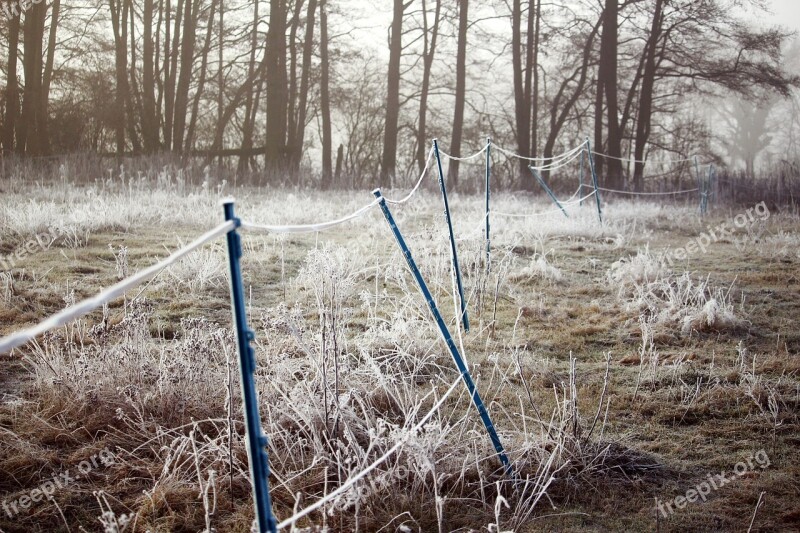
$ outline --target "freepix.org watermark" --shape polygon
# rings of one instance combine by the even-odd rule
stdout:
[[[719,474],[708,474],[706,480],[689,489],[685,493],[665,502],[657,498],[657,507],[664,519],[677,510],[683,509],[690,503],[694,503],[699,500],[705,502],[711,493],[723,487],[750,472],[767,468],[771,463],[766,451],[762,449],[734,466],[732,473],[724,471]]]
[[[28,511],[43,501],[50,501],[58,490],[62,489],[77,481],[102,467],[107,467],[115,463],[115,456],[111,450],[105,448],[96,454],[92,455],[89,459],[81,461],[77,466],[77,472],[73,472],[69,469],[54,475],[34,489],[17,497],[13,500],[5,499],[0,504],[2,511],[8,518],[12,518],[21,513]]]
[[[39,251],[45,251],[50,248],[53,244],[61,235],[61,230],[52,226],[47,232],[37,234],[26,242],[19,246],[12,252],[5,256],[0,256],[0,272],[5,271],[9,271],[16,267],[17,263],[27,257],[33,255]]]
[[[737,229],[743,229],[758,222],[765,222],[770,216],[770,212],[765,202],[762,201],[744,212],[736,215],[732,220],[723,222],[714,228],[709,226],[706,231],[688,242],[684,247],[672,249],[662,254],[662,258],[671,266],[675,260],[682,261],[699,252],[706,253],[710,244],[725,239],[731,239]]]
[[[34,5],[44,3],[46,0],[0,0],[0,11],[6,18],[10,19],[17,16],[31,8]]]

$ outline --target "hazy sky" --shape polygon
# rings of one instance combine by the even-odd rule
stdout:
[[[780,25],[796,31],[800,31],[800,0],[769,0],[768,3],[771,4],[770,10],[772,14],[766,16],[766,22]],[[761,14],[754,15],[759,19],[765,15]]]

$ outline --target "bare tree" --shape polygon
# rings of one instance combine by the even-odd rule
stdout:
[[[267,35],[266,98],[265,166],[269,174],[279,172],[286,169],[286,149],[287,115],[288,102],[286,56],[287,58],[286,33],[287,14],[286,0],[270,0],[270,22]]]
[[[18,81],[17,76],[19,49],[20,15],[17,10],[9,20],[8,33],[9,37],[8,44],[7,74],[5,94],[5,111],[3,124],[2,141],[3,152],[11,153],[15,148],[15,134],[20,102]]]
[[[332,141],[329,84],[329,78],[330,64],[328,48],[329,43],[326,0],[320,0],[320,49],[321,61],[320,100],[322,127],[322,176],[321,185],[324,190],[330,188],[333,176],[332,161]]]
[[[441,0],[435,0],[434,18],[431,28],[428,27],[428,14],[425,0],[422,0],[423,31],[423,72],[420,93],[420,98],[417,133],[417,151],[416,158],[420,173],[424,170],[426,155],[428,151],[427,126],[428,102],[430,88],[431,72],[437,44],[441,14]]]
[[[393,18],[389,35],[389,46],[390,52],[387,79],[386,115],[385,122],[384,139],[379,182],[382,187],[387,187],[393,184],[396,176],[398,127],[400,107],[399,95],[400,79],[400,64],[402,49],[402,44],[401,40],[404,14],[407,4],[402,0],[393,0]]]
[[[468,0],[460,0],[459,5],[459,18],[456,66],[456,81],[455,104],[451,142],[451,151],[454,156],[459,157],[461,153],[461,148],[463,129],[465,101],[466,97],[466,59],[467,33],[469,24],[468,15]],[[448,187],[452,189],[458,189],[459,160],[451,160],[448,169]]]

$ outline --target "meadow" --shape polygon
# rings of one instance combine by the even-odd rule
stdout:
[[[491,262],[486,269],[483,196],[450,194],[471,329],[458,328],[448,237],[439,194],[426,189],[392,211],[469,366],[520,480],[509,482],[463,386],[451,387],[460,378],[379,210],[327,232],[305,235],[244,234],[243,268],[249,321],[256,333],[257,383],[272,472],[270,488],[279,521],[323,497],[402,440],[401,449],[339,498],[296,523],[295,530],[364,531],[787,531],[800,528],[800,470],[797,465],[800,352],[800,216],[797,209],[764,204],[715,205],[701,218],[695,199],[639,201],[603,197],[604,221],[599,223],[592,198],[561,215],[543,195],[494,194],[491,221]],[[0,531],[249,531],[253,518],[224,242],[222,238],[161,273],[139,290],[0,359]],[[233,193],[242,219],[261,224],[298,224],[338,218],[372,201],[370,191],[310,192],[295,189],[235,188],[225,183],[191,186],[167,174],[155,179],[113,177],[79,185],[7,185],[0,198],[0,335],[30,325],[150,265],[222,221],[221,198]],[[418,433],[410,431],[446,393],[450,394]]]

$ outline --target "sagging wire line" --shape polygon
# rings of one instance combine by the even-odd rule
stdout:
[[[482,234],[484,230],[484,223],[486,218],[490,216],[490,213],[486,213],[481,216],[479,221],[472,229],[467,231],[461,237],[457,237],[455,240],[459,242],[471,240],[475,235]]]
[[[0,339],[0,354],[8,352],[25,344],[42,334],[69,323],[108,303],[155,276],[164,269],[174,264],[187,255],[213,240],[232,231],[236,228],[236,221],[228,221],[207,232],[161,261],[118,283],[102,291],[94,297],[88,298],[53,315],[34,326],[7,336]]]
[[[515,217],[519,218],[543,216],[558,213],[562,213],[562,209],[551,209],[553,210],[535,213],[508,213],[497,211],[491,211],[491,215],[496,215],[504,217]],[[571,201],[562,202],[561,206],[571,206],[579,203],[595,195],[594,190],[592,192],[581,198]]]
[[[588,144],[584,142],[578,146],[563,153],[553,156],[547,158],[543,157],[526,157],[505,149],[497,145],[493,144],[493,148],[509,157],[534,162],[540,161],[541,162],[550,161],[550,164],[544,164],[541,166],[545,167],[549,165],[553,165],[562,160],[570,157],[584,149]]]
[[[241,225],[241,229],[254,232],[263,233],[292,234],[303,233],[314,233],[324,231],[358,218],[365,214],[380,202],[374,201],[339,219],[325,222],[296,225],[266,225],[258,224],[242,221]]]
[[[445,157],[451,160],[460,161],[465,161],[473,159],[478,157],[486,151],[488,147],[488,142],[481,150],[469,156],[462,157],[458,157],[450,155],[446,153],[440,149],[439,151],[440,155]]]
[[[581,192],[583,187],[579,186],[577,190],[566,200],[562,202],[561,201],[562,205],[565,205],[571,203],[573,199],[577,198],[578,196]]]
[[[695,160],[692,158],[679,158],[671,159],[659,162],[658,161],[638,160],[634,158],[626,158],[613,156],[606,154],[600,152],[592,151],[592,154],[598,156],[608,159],[612,159],[617,160],[622,162],[639,163],[646,165],[649,163],[676,164],[686,162],[691,162]]]
[[[569,155],[545,165],[538,166],[530,165],[529,167],[541,172],[546,171],[550,172],[564,167],[576,160],[583,152],[583,148],[581,147],[572,151]]]
[[[653,196],[659,196],[681,194],[695,192],[699,191],[699,187],[691,189],[675,191],[655,192],[639,192],[618,190],[599,187],[597,188],[603,191],[612,193],[630,195]]]
[[[405,203],[415,195],[422,183],[427,174],[429,168],[432,160],[433,159],[434,149],[432,146],[429,151],[425,166],[421,174],[412,190],[406,196],[399,200],[395,200],[384,197],[387,203],[395,205],[399,205]]]
[[[377,199],[363,206],[350,214],[335,220],[325,222],[294,225],[265,225],[242,221],[241,226],[242,230],[264,233],[292,234],[305,233],[314,233],[327,230],[356,219],[366,214],[369,210],[378,205],[379,201]],[[408,202],[418,191],[422,183],[428,172],[433,156],[433,148],[430,149],[425,166],[413,189],[404,197],[399,200],[393,200],[385,198],[388,203],[398,205]]]
[[[458,387],[462,378],[460,374],[442,397],[437,402],[425,416],[415,425],[411,428],[405,431],[398,442],[380,457],[368,466],[347,480],[343,485],[320,500],[300,511],[296,513],[292,516],[278,523],[277,528],[282,529],[292,525],[302,518],[317,510],[348,491],[354,485],[377,467],[388,459],[396,452],[414,435],[420,430],[441,407],[444,403]]]

